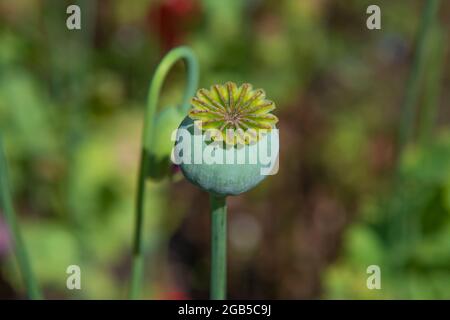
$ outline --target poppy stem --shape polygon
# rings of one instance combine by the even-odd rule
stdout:
[[[227,256],[226,252],[227,242],[227,215],[226,196],[217,196],[210,194],[211,216],[211,273],[210,294],[211,300],[222,300],[226,299],[226,260]]]
[[[417,103],[419,96],[422,77],[426,67],[426,61],[427,49],[429,45],[429,40],[432,29],[437,17],[440,1],[438,0],[427,0],[422,15],[418,33],[414,59],[410,73],[407,81],[404,98],[401,107],[401,115],[399,132],[398,137],[398,146],[397,167],[399,167],[401,156],[404,149],[413,135],[415,119],[417,111]]]
[[[30,261],[26,247],[22,237],[14,208],[12,202],[7,173],[7,164],[1,138],[0,136],[0,208],[4,212],[5,218],[12,236],[17,260],[20,271],[26,286],[27,294],[30,299],[41,299],[41,294],[32,270]]]
[[[186,47],[179,47],[172,50],[166,55],[158,66],[150,85],[147,100],[144,122],[144,126],[142,139],[141,156],[138,175],[137,186],[135,214],[135,223],[133,239],[133,251],[131,277],[131,285],[129,295],[129,299],[139,299],[142,289],[144,270],[143,237],[144,215],[144,208],[146,188],[146,183],[149,171],[149,158],[153,136],[159,133],[155,132],[155,117],[160,94],[165,78],[174,64],[179,60],[183,60],[186,66],[187,82],[181,106],[183,110],[187,112],[189,105],[189,100],[195,92],[198,85],[198,78],[199,74],[197,61],[194,54],[190,48]]]

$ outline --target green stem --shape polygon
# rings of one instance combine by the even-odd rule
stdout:
[[[417,37],[417,44],[412,67],[406,86],[405,96],[401,108],[401,119],[399,131],[396,165],[393,183],[393,190],[397,192],[402,188],[401,183],[403,179],[401,175],[401,162],[402,154],[406,145],[411,138],[413,131],[417,110],[417,101],[419,97],[421,81],[428,61],[429,52],[428,48],[433,34],[433,29],[436,25],[436,18],[439,6],[440,0],[427,0],[425,6],[421,19],[420,25]],[[389,213],[388,221],[389,229],[389,236],[394,244],[405,244],[399,239],[406,239],[407,228],[409,221],[406,215],[401,212],[397,214]],[[400,255],[394,252],[393,259],[399,259]]]
[[[7,168],[6,155],[5,157],[1,136],[0,139],[0,206],[4,212],[5,218],[12,236],[13,237],[15,252],[21,274],[25,283],[28,297],[32,299],[41,299],[41,294],[34,276],[25,244],[22,237],[14,208],[12,202],[7,173]]]
[[[417,44],[415,50],[415,54],[411,70],[407,81],[404,98],[401,107],[401,116],[398,137],[398,145],[395,172],[393,182],[393,194],[396,194],[398,199],[404,198],[404,178],[401,172],[401,163],[402,155],[406,146],[412,138],[417,117],[418,101],[420,93],[421,85],[426,68],[429,61],[429,47],[432,43],[433,29],[436,25],[440,0],[427,0],[425,4],[425,8],[422,14],[417,39]],[[401,266],[420,235],[416,218],[410,216],[404,206],[400,207],[388,212],[387,221],[389,256],[390,267],[395,275],[400,271]],[[408,292],[402,293],[408,295]]]
[[[198,64],[194,54],[188,47],[179,47],[170,51],[164,58],[158,66],[150,85],[145,114],[143,135],[142,138],[142,146],[137,185],[135,216],[135,224],[133,246],[133,254],[131,280],[131,286],[129,295],[130,299],[139,299],[141,294],[144,270],[143,243],[143,230],[144,218],[143,214],[145,201],[146,184],[146,180],[148,176],[148,165],[150,152],[151,148],[152,136],[157,133],[153,132],[155,125],[154,120],[160,94],[164,80],[172,67],[177,61],[181,59],[185,61],[187,76],[187,85],[184,94],[181,106],[186,113],[189,106],[189,99],[194,95],[198,85]]]
[[[417,109],[417,101],[419,96],[420,84],[425,65],[426,65],[426,53],[430,31],[437,15],[439,4],[439,0],[427,0],[425,8],[422,15],[420,27],[417,40],[417,45],[414,59],[411,71],[407,82],[405,96],[401,108],[401,118],[398,142],[398,148],[397,167],[401,156],[402,152],[412,135]]]
[[[227,216],[226,197],[211,195],[210,194],[211,216],[211,272],[210,295],[211,299],[216,300],[222,300],[226,299],[226,260],[227,256],[226,252],[227,242]]]
[[[424,101],[419,124],[419,140],[422,145],[426,145],[430,141],[439,104],[439,99],[442,87],[441,82],[444,68],[443,68],[445,57],[445,39],[446,35],[439,24],[437,22],[433,29],[429,55],[427,61],[429,67],[425,76],[425,90]]]

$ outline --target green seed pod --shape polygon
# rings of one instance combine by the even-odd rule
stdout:
[[[261,182],[277,166],[279,146],[278,133],[275,126],[278,118],[269,113],[276,108],[273,102],[265,99],[264,91],[252,89],[251,85],[245,84],[238,88],[234,83],[229,82],[224,85],[215,85],[210,90],[200,89],[191,101],[192,107],[187,117],[182,122],[177,132],[177,141],[174,148],[173,159],[175,163],[179,164],[184,175],[189,181],[210,193],[221,196],[238,195],[251,189]]]

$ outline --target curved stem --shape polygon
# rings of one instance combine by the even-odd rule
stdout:
[[[210,295],[211,299],[216,300],[222,300],[226,299],[226,280],[227,236],[227,216],[226,197],[211,195],[210,194],[211,217],[211,272]]]
[[[21,274],[25,283],[28,297],[32,299],[41,299],[41,294],[34,276],[25,244],[22,237],[14,208],[12,203],[7,174],[7,166],[6,157],[4,153],[1,136],[0,137],[0,207],[4,212],[5,218],[12,236],[13,237],[15,252]]]
[[[407,82],[405,96],[401,108],[401,117],[398,141],[398,148],[397,167],[403,150],[413,132],[414,121],[416,116],[417,102],[419,96],[420,84],[425,66],[426,66],[426,54],[429,36],[438,11],[440,0],[427,0],[422,16],[418,34],[416,50],[411,71]]]
[[[173,65],[180,59],[184,60],[186,66],[187,78],[187,84],[181,106],[186,112],[189,107],[189,99],[194,95],[198,85],[198,63],[192,51],[187,47],[178,47],[169,52],[158,66],[150,85],[145,114],[144,127],[142,139],[142,146],[138,177],[135,214],[135,224],[133,246],[133,253],[131,281],[131,286],[129,295],[131,299],[138,299],[140,296],[142,285],[144,270],[143,243],[143,237],[142,233],[144,221],[143,211],[144,211],[145,194],[146,186],[145,182],[148,175],[148,165],[152,139],[154,129],[155,125],[154,120],[160,94],[164,80]]]

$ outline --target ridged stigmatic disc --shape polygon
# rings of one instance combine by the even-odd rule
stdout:
[[[275,108],[274,102],[266,99],[265,92],[261,89],[253,89],[251,84],[245,83],[238,88],[236,84],[232,82],[228,82],[224,85],[213,85],[210,90],[204,89],[198,90],[196,95],[191,101],[192,108],[188,115],[195,121],[201,121],[202,130],[208,130],[213,131],[213,139],[221,138],[228,144],[247,144],[259,140],[262,134],[266,133],[272,129],[278,121],[277,117],[271,113]]]

